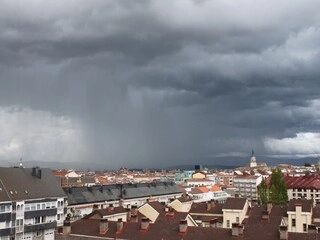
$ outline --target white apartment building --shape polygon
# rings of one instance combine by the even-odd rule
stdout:
[[[66,211],[65,205],[66,197],[57,180],[49,169],[34,168],[30,169],[20,167],[18,168],[0,168],[0,232],[1,240],[7,240],[11,239],[20,240],[28,239],[41,240],[54,240],[54,231],[56,227],[62,225]]]
[[[236,188],[236,192],[242,197],[244,197],[248,199],[249,200],[257,200],[258,195],[257,194],[257,186],[261,183],[262,179],[262,176],[243,175],[244,176],[238,176],[234,178],[233,186]]]
[[[313,207],[312,200],[300,199],[291,199],[289,203],[287,212],[288,216],[287,223],[289,233],[290,232],[307,232],[312,222]]]
[[[301,176],[284,176],[284,180],[286,184],[288,196],[288,199],[298,199],[302,198],[310,200],[312,200],[314,204],[319,203],[320,203],[320,177],[319,175],[309,174],[311,175]]]

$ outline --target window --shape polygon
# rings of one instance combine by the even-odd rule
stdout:
[[[35,224],[39,224],[40,222],[40,217],[35,217],[34,222]]]
[[[303,224],[303,231],[306,232],[307,230],[307,224]]]
[[[239,217],[236,217],[236,222],[239,223]]]
[[[0,212],[5,212],[5,210],[6,210],[4,205],[2,206],[0,206]]]
[[[296,227],[296,219],[292,219],[292,227]]]
[[[227,220],[226,224],[228,225],[225,227],[230,228],[230,220]]]

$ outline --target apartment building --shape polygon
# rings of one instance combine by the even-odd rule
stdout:
[[[242,197],[244,197],[250,200],[257,200],[258,195],[257,194],[257,186],[261,183],[262,179],[262,176],[246,175],[242,175],[244,176],[236,176],[234,179],[233,185],[236,189],[237,194],[238,194]]]
[[[220,172],[217,174],[217,178],[219,182],[217,183],[228,186],[233,186],[233,183],[235,176],[233,172],[231,173],[224,172]]]
[[[320,203],[320,175],[314,174],[308,174],[304,176],[284,176],[283,178],[286,184],[288,196],[288,199],[298,199],[302,198],[310,200],[312,200],[314,204],[319,203]]]
[[[49,169],[31,168],[32,169],[19,167],[20,168],[0,168],[0,232],[1,240],[12,239],[20,240],[24,239],[47,240],[53,240],[55,227],[62,225],[66,211],[65,205],[66,197],[57,180]]]
[[[288,218],[287,223],[289,233],[290,232],[307,232],[310,227],[312,224],[313,207],[312,200],[300,199],[293,199],[289,201],[289,203],[287,212]]]
[[[63,188],[68,198],[68,215],[72,217],[81,217],[92,212],[94,205],[100,205],[102,209],[111,204],[118,207],[120,202],[126,208],[133,206],[140,206],[149,201],[157,201],[165,203],[169,203],[173,199],[181,197],[183,193],[181,189],[173,182],[159,182],[155,183],[145,183],[123,184],[104,185],[98,186]]]

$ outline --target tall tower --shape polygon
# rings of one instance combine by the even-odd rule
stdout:
[[[256,156],[255,158],[254,152],[252,149],[252,154],[250,160],[250,166],[251,168],[256,167],[257,167]]]

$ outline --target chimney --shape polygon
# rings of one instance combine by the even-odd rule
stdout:
[[[168,216],[166,217],[173,218],[174,216],[174,209],[171,207],[169,207],[169,210],[166,215]]]
[[[93,207],[92,212],[99,209],[99,205],[98,204],[94,204]]]
[[[99,228],[99,232],[104,232],[108,230],[108,219],[101,219],[100,222]]]
[[[139,230],[143,231],[147,231],[147,230],[149,226],[149,219],[145,217],[144,216],[141,220],[141,229]]]
[[[267,221],[269,221],[269,214],[268,210],[263,210],[262,213],[262,220]]]
[[[131,213],[130,209],[126,209],[127,213],[127,220],[128,222],[131,218]]]
[[[113,204],[109,204],[108,210],[111,211],[115,210],[114,209]]]
[[[179,225],[179,233],[181,234],[185,234],[187,230],[188,225],[187,224],[187,220],[181,219]]]
[[[40,169],[38,169],[37,172],[37,176],[40,180],[42,175],[42,170]]]
[[[242,236],[244,231],[244,226],[241,224],[239,224],[238,227],[238,232],[239,236]]]
[[[72,233],[71,232],[71,223],[69,219],[70,218],[66,218],[66,220],[64,220],[63,227],[63,233],[64,235]]]
[[[296,203],[295,206],[295,212],[301,212],[302,210],[302,204],[300,203]]]
[[[268,202],[267,205],[267,210],[270,215],[272,208],[273,207],[272,202]]]
[[[308,225],[308,233],[317,233],[317,229],[315,225],[311,224],[312,225]]]
[[[119,200],[119,205],[120,207],[124,207],[124,200],[122,199]]]
[[[117,222],[117,232],[120,232],[122,230],[123,226],[122,218],[119,218]]]
[[[209,202],[207,202],[207,211],[210,211],[211,209],[211,203]]]
[[[137,206],[133,206],[132,205],[131,210],[132,215],[138,215],[136,214],[138,213]]]
[[[34,176],[35,177],[37,172],[37,168],[35,167],[33,167],[32,170],[32,176]]]
[[[288,238],[288,230],[287,226],[280,226],[279,229],[280,236],[280,240],[287,240]]]
[[[218,219],[216,218],[212,219],[210,221],[210,227],[215,228],[217,227]]]
[[[232,236],[239,236],[239,223],[232,223]]]
[[[137,215],[131,215],[130,222],[137,222],[138,220],[138,219]]]

